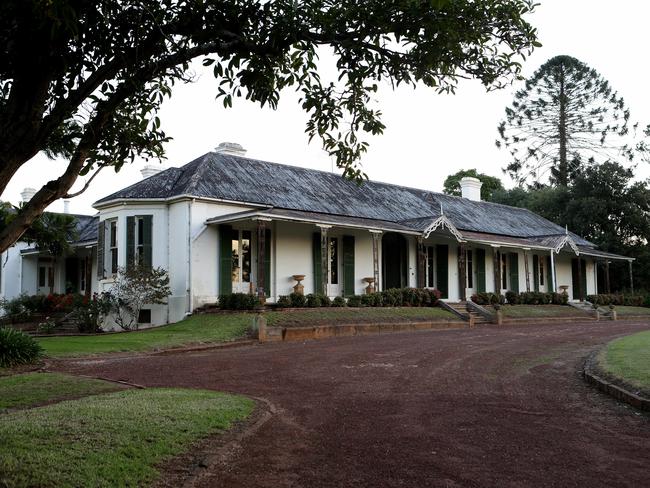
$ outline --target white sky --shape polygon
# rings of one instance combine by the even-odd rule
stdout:
[[[506,152],[495,148],[496,128],[518,85],[488,94],[479,82],[461,82],[455,95],[439,95],[425,87],[381,91],[377,98],[387,128],[382,136],[370,140],[371,146],[361,164],[371,179],[441,192],[444,177],[461,169],[477,168],[481,172],[501,177],[507,187],[513,184],[501,171],[506,159]],[[307,117],[296,102],[298,97],[291,92],[284,93],[277,111],[262,108],[237,98],[232,109],[225,110],[220,101],[215,101],[216,83],[209,70],[195,83],[177,87],[161,113],[163,128],[174,139],[167,146],[167,166],[180,166],[209,151],[222,141],[238,142],[248,150],[247,155],[259,159],[330,171],[332,162],[315,138],[309,146],[304,130]],[[647,54],[650,38],[647,21],[650,17],[650,3],[639,0],[543,0],[530,20],[537,28],[542,46],[524,63],[524,75],[529,76],[547,59],[560,54],[575,56],[600,72],[625,99],[634,120],[640,120],[642,127],[650,123],[650,105],[648,101],[648,84],[650,69]],[[91,206],[94,201],[141,179],[140,171],[145,162],[124,167],[117,175],[111,169],[97,177],[87,192],[71,201],[71,211],[75,213],[95,213]],[[20,192],[27,186],[38,188],[61,173],[65,163],[50,161],[40,155],[21,168],[0,198],[16,203],[20,202]],[[650,165],[643,165],[637,169],[637,177],[650,177]],[[49,208],[54,211],[62,211],[63,205],[59,200]]]

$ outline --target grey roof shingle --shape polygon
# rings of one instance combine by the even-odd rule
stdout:
[[[478,202],[434,192],[377,182],[369,181],[360,186],[345,180],[337,174],[257,160],[239,156],[210,152],[181,167],[168,169],[99,200],[96,205],[115,200],[132,199],[163,199],[184,195],[244,202],[284,209],[395,222],[416,230],[422,230],[443,212],[458,229],[463,230],[524,238],[531,237],[564,234],[565,229],[526,209],[485,202]],[[591,245],[588,241],[576,236],[576,244]]]

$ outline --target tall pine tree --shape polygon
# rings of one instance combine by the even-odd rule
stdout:
[[[630,113],[622,98],[598,72],[584,63],[570,56],[556,56],[544,63],[515,95],[512,105],[507,107],[505,119],[498,126],[499,138],[496,142],[498,147],[507,149],[511,159],[504,170],[519,182],[550,180],[550,184],[566,187],[576,174],[585,164],[624,159],[630,161],[635,157],[635,147],[629,125]]]

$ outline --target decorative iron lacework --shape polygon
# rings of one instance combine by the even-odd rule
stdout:
[[[462,235],[446,216],[442,215],[432,222],[424,231],[422,235],[425,239],[438,228],[447,229],[456,239],[459,242],[463,241]]]
[[[555,246],[554,252],[559,255],[560,250],[568,244],[577,256],[581,253],[580,252],[577,246],[573,240],[569,235],[565,235],[556,247]]]

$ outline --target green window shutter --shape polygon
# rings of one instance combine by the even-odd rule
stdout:
[[[546,256],[547,262],[547,279],[548,287],[547,289],[552,292],[555,292],[556,288],[555,284],[553,281],[553,276],[552,261],[550,256]]]
[[[313,269],[314,291],[316,293],[323,293],[322,280],[321,252],[321,234],[317,232],[313,234]]]
[[[539,256],[537,255],[533,255],[533,273],[534,291],[537,292],[539,291]]]
[[[220,256],[219,279],[219,292],[223,295],[232,293],[232,240],[232,227],[228,225],[220,225],[219,230],[219,250]]]
[[[449,294],[448,280],[448,245],[436,245],[436,270],[437,280],[436,287],[441,293],[441,298],[448,298]]]
[[[343,250],[343,296],[351,296],[355,294],[354,283],[355,285],[355,249],[354,251],[355,241],[354,236],[343,236],[342,242]]]
[[[149,269],[153,268],[152,267],[152,227],[153,215],[142,215],[143,235],[143,266]]]
[[[264,254],[264,288],[265,294],[268,298],[271,294],[271,229],[265,229]]]
[[[476,249],[475,255],[476,257],[476,264],[475,262],[477,277],[477,281],[476,286],[477,292],[481,293],[486,291],[486,277],[485,264],[486,254],[484,249]]]
[[[509,253],[509,263],[510,271],[509,269],[510,279],[510,291],[517,293],[519,293],[519,284],[518,277],[519,279],[518,260],[518,253]]]
[[[101,220],[98,224],[97,256],[97,275],[98,279],[103,279],[105,276],[104,258],[105,256],[105,236],[106,222]]]
[[[583,292],[582,296],[586,301],[587,293],[587,285],[586,264],[586,260],[581,258],[580,259],[582,275],[582,292]]]
[[[126,252],[127,262],[127,267],[133,267],[135,260],[135,217],[130,215],[127,219],[127,248]]]

